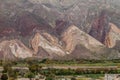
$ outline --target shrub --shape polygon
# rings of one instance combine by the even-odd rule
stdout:
[[[6,74],[2,74],[1,79],[2,80],[8,80],[8,75]]]

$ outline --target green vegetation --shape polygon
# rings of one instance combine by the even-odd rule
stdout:
[[[35,74],[31,72],[29,72],[25,74],[25,77],[30,79],[31,80],[32,80],[33,77],[34,79],[35,75]]]
[[[55,80],[55,75],[53,73],[49,73],[51,74],[47,75],[45,80]]]
[[[95,74],[93,75],[97,74],[101,74],[110,73],[110,74],[119,73],[117,69],[110,69],[112,70],[108,69],[103,69],[105,68],[99,69],[96,68],[94,69],[89,70],[91,69],[81,69],[77,68],[79,69],[43,69],[41,73],[40,71],[40,74],[44,75],[48,76],[46,75],[53,74],[59,76],[64,75],[62,76],[74,75],[78,75],[91,74]]]
[[[53,80],[57,77],[55,76],[79,76],[77,75],[82,76],[88,78],[93,78],[97,79],[97,78],[105,76],[103,75],[107,73],[113,74],[116,73],[114,74],[119,74],[120,72],[120,61],[119,59],[113,60],[71,60],[67,61],[55,60],[44,59],[44,60],[26,59],[25,60],[13,61],[9,61],[2,63],[4,62],[0,61],[3,66],[3,79],[5,76],[6,75],[10,80],[14,80],[18,77],[17,76],[25,77],[31,79],[35,77],[36,75],[40,74],[45,76],[46,78],[46,80]],[[14,69],[11,67],[15,67],[19,66],[20,64],[20,67],[26,67],[29,69],[27,70]],[[53,66],[66,67],[64,68],[55,68],[51,66]],[[68,67],[69,66],[72,67],[77,66],[78,68],[65,68]],[[85,66],[87,67],[80,68],[78,67],[81,66]],[[99,66],[104,66],[106,67],[97,67]],[[106,66],[112,66],[114,67],[108,67]],[[73,80],[75,79],[73,78],[72,78]],[[92,68],[93,67],[95,68]]]
[[[8,80],[8,75],[6,74],[2,74],[1,79],[2,80]]]
[[[54,65],[57,66],[55,65],[62,66],[68,66],[66,65],[71,66],[120,66],[120,59],[108,60],[52,60],[46,59],[40,60],[28,58],[24,60],[12,61],[11,62],[13,66],[26,67],[27,65],[27,67],[32,64],[38,64],[40,66],[45,66]],[[4,61],[0,60],[0,66],[4,65],[1,63]]]
[[[3,63],[3,73],[10,73],[8,72],[12,71],[12,66],[11,62],[7,62]]]
[[[41,71],[41,69],[42,67],[38,65],[40,64],[31,63],[33,64],[29,64],[28,69],[29,67],[29,70],[35,74],[36,74]]]
[[[119,66],[120,64],[120,60],[119,59],[113,60],[72,60],[66,61],[68,60],[64,61],[58,60],[53,60],[46,59],[42,60],[31,60],[35,63],[39,63],[40,66],[46,66],[53,65],[58,66],[56,65],[61,66],[68,66],[66,65],[71,66]],[[13,65],[16,66],[27,66],[29,65],[25,62],[28,62],[28,60],[23,60],[25,61],[19,61],[15,64]]]
[[[104,74],[84,74],[86,75],[82,75],[88,78],[92,78],[97,79],[101,77],[104,77]]]
[[[4,63],[3,64],[3,75],[5,72],[5,75],[6,73],[9,78],[9,80],[15,80],[17,77],[17,73],[18,75],[17,71],[12,69],[12,63],[8,61]]]

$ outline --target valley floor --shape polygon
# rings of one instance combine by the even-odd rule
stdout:
[[[19,80],[23,80],[24,77],[26,80],[31,76],[35,78],[36,75],[37,77],[39,73],[39,79],[37,80],[108,80],[106,79],[105,78],[105,74],[120,74],[120,64],[119,60],[105,61],[95,61],[95,62],[91,60],[92,61],[63,61],[47,60],[37,61],[31,60],[28,60],[24,61],[20,61],[14,62],[16,61],[10,62],[11,61],[6,61],[7,65],[4,63],[4,66],[3,63],[1,64],[0,69],[1,74],[4,74],[5,69],[7,69],[9,73],[9,69],[17,72],[15,72],[17,75],[19,79]],[[110,79],[112,80],[112,78]]]

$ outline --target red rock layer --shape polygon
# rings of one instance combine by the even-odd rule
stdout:
[[[94,21],[93,21],[91,30],[90,30],[89,34],[96,39],[102,43],[104,43],[105,39],[106,36],[109,31],[110,27],[109,26],[109,22],[108,17],[106,11],[102,11],[99,17]]]

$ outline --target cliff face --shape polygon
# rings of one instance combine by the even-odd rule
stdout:
[[[6,58],[13,59],[16,58],[23,58],[32,57],[33,53],[31,50],[26,47],[23,43],[18,40],[7,40],[0,42],[0,52],[4,52],[2,53],[5,59]]]

